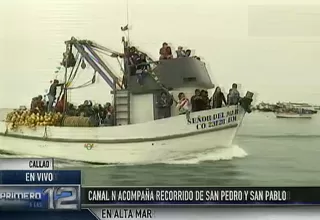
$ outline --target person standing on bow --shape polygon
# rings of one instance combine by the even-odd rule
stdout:
[[[221,108],[223,103],[226,105],[227,105],[227,103],[224,95],[223,92],[222,92],[220,87],[216,87],[215,91],[212,97],[212,108]]]
[[[234,83],[233,82],[232,87],[229,93],[229,98],[228,105],[237,105],[239,103],[240,99],[240,94],[237,88],[237,85],[238,84]]]
[[[230,96],[232,89],[229,89],[229,93],[227,95],[227,102],[229,106],[230,100]]]
[[[196,88],[195,93],[191,98],[191,102],[192,112],[194,112],[204,110],[200,108],[203,106],[203,100],[201,96],[200,90]]]
[[[53,105],[56,98],[57,87],[61,87],[65,84],[61,83],[59,85],[59,81],[55,79],[51,85],[49,89],[49,93],[47,95],[48,99],[48,103],[47,110],[48,112],[52,112],[53,108]]]
[[[202,102],[201,110],[206,110],[211,109],[209,96],[207,91],[205,90],[201,90],[200,94],[202,101]]]

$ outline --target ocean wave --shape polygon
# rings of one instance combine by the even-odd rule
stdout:
[[[231,160],[235,158],[245,158],[248,154],[244,150],[237,145],[233,145],[230,147],[217,147],[209,151],[197,153],[182,157],[177,158],[173,158],[165,161],[156,161],[147,163],[135,164],[129,164],[124,163],[118,164],[102,163],[98,163],[81,161],[77,161],[61,159],[55,159],[55,167],[59,169],[75,167],[78,168],[86,167],[97,168],[105,167],[122,166],[135,166],[139,165],[142,166],[147,165],[168,164],[173,165],[194,164],[198,164],[208,162],[222,161]],[[33,158],[37,156],[19,155],[5,152],[0,150],[0,158],[26,158],[30,157]]]
[[[173,165],[175,164],[179,165],[188,164],[198,164],[208,162],[222,161],[231,160],[235,158],[243,158],[247,156],[248,154],[241,148],[237,145],[233,145],[230,147],[224,147],[218,148],[218,147],[214,149],[209,152],[205,152],[188,156],[188,157],[183,158],[179,158],[167,161],[163,161],[163,164],[169,164]]]
[[[77,161],[62,159],[58,159],[57,157],[54,161],[54,166],[58,168],[77,167],[101,167],[110,166],[114,166],[117,164],[98,163],[93,162]],[[26,155],[16,154],[9,152],[1,150],[0,151],[0,158],[47,158],[49,157],[44,157],[32,155]]]

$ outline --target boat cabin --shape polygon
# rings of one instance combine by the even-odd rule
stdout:
[[[212,89],[214,86],[209,75],[204,62],[203,62],[191,57],[183,57],[185,58],[180,58],[165,60],[161,60],[153,70],[154,74],[148,74],[144,76],[142,87],[137,81],[137,76],[133,75],[129,76],[128,81],[128,86],[126,90],[117,90],[113,92],[114,96],[114,104],[116,111],[116,117],[117,125],[140,123],[158,119],[156,103],[163,91],[163,87],[168,88],[172,88],[172,94],[176,100],[178,93],[183,92],[190,98],[194,93],[195,89],[199,88],[204,89]],[[171,114],[173,116],[178,115],[174,105],[172,105]]]

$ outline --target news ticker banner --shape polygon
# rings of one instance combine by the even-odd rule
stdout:
[[[0,158],[0,170],[53,170],[54,168],[54,159],[40,158]]]
[[[11,209],[26,209],[33,210],[31,209],[67,210],[65,209],[76,210],[81,208],[80,202],[81,178],[81,171],[77,170],[50,170],[52,171],[45,170],[41,171],[37,170],[21,170],[17,171],[11,170],[2,170],[0,173],[0,209],[4,210]]]
[[[278,208],[268,207],[255,206],[251,207],[215,207],[207,208],[199,207],[195,208],[177,207],[171,208],[167,207],[137,208],[131,207],[130,209],[121,207],[117,208],[113,207],[83,209],[80,211],[44,211],[12,211],[0,212],[0,220],[44,220],[48,219],[53,220],[88,220],[121,219],[145,219],[168,220],[218,220],[272,220],[302,220],[306,219],[310,220],[319,220],[320,214],[320,209],[316,206],[285,207],[276,207]],[[151,219],[149,215],[145,215],[144,213],[151,213]]]
[[[267,207],[255,206],[253,207],[215,207],[207,208],[199,207],[195,208],[177,207],[173,208],[165,207],[140,208],[136,207],[126,208],[120,207],[116,208],[112,207],[96,208],[90,208],[89,210],[95,218],[99,220],[110,219],[143,219],[184,220],[188,219],[209,220],[215,219],[228,220],[271,220],[269,219],[276,220],[311,219],[318,220],[320,216],[320,210],[317,206],[312,207],[300,206],[293,209],[290,207],[279,207],[275,208]],[[87,219],[94,220],[94,219],[87,215]],[[77,220],[81,220],[81,216],[79,216]]]
[[[292,208],[287,206],[274,208],[270,207],[252,206],[254,207],[215,207],[207,208],[199,207],[195,208],[177,207],[171,208],[167,207],[137,208],[131,207],[130,209],[121,207],[117,208],[113,207],[83,209],[80,211],[65,211],[61,212],[53,211],[40,211],[36,212],[24,211],[12,211],[0,212],[0,220],[37,220],[54,219],[59,220],[63,219],[72,220],[88,220],[121,219],[145,219],[168,220],[215,220],[213,219],[222,220],[302,220],[306,219],[311,220],[319,220],[320,214],[320,209],[316,206],[301,206]],[[151,219],[149,215],[143,214],[146,213],[151,213]]]
[[[50,171],[46,170],[42,171],[36,170],[0,170],[0,185],[22,185],[45,184],[50,184],[48,185],[57,184],[76,184],[81,185],[81,171],[77,170],[52,170]]]
[[[0,208],[4,210],[13,209],[36,210],[79,210],[82,208],[88,208],[100,210],[99,208],[114,207],[137,207],[146,208],[150,206],[157,207],[173,207],[173,205],[185,205],[198,207],[202,206],[227,205],[279,205],[296,204],[301,205],[320,204],[320,188],[312,187],[295,187],[291,188],[267,187],[252,187],[248,188],[244,187],[207,187],[203,188],[197,187],[167,187],[133,188],[111,187],[102,187],[98,188],[86,187],[81,188],[80,184],[68,182],[70,184],[37,184],[31,185],[27,184],[13,185],[0,185]],[[144,215],[151,215],[147,211]]]
[[[147,187],[136,187],[132,188],[116,187],[101,187],[97,188],[87,187],[82,187],[81,191],[82,207],[99,207],[107,205],[111,206],[112,205],[131,205],[135,206],[138,205],[144,206],[153,205],[159,205],[163,206],[168,205],[249,205],[255,204],[264,205],[315,205],[320,204],[320,187]]]

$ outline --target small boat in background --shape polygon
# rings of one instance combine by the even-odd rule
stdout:
[[[302,114],[285,112],[284,114],[284,112],[282,113],[276,112],[275,114],[277,118],[306,118],[311,119],[313,115],[314,114]]]
[[[312,110],[300,108],[294,108],[292,109],[282,109],[276,112],[275,113],[276,117],[279,118],[306,118],[311,119],[315,113]]]

